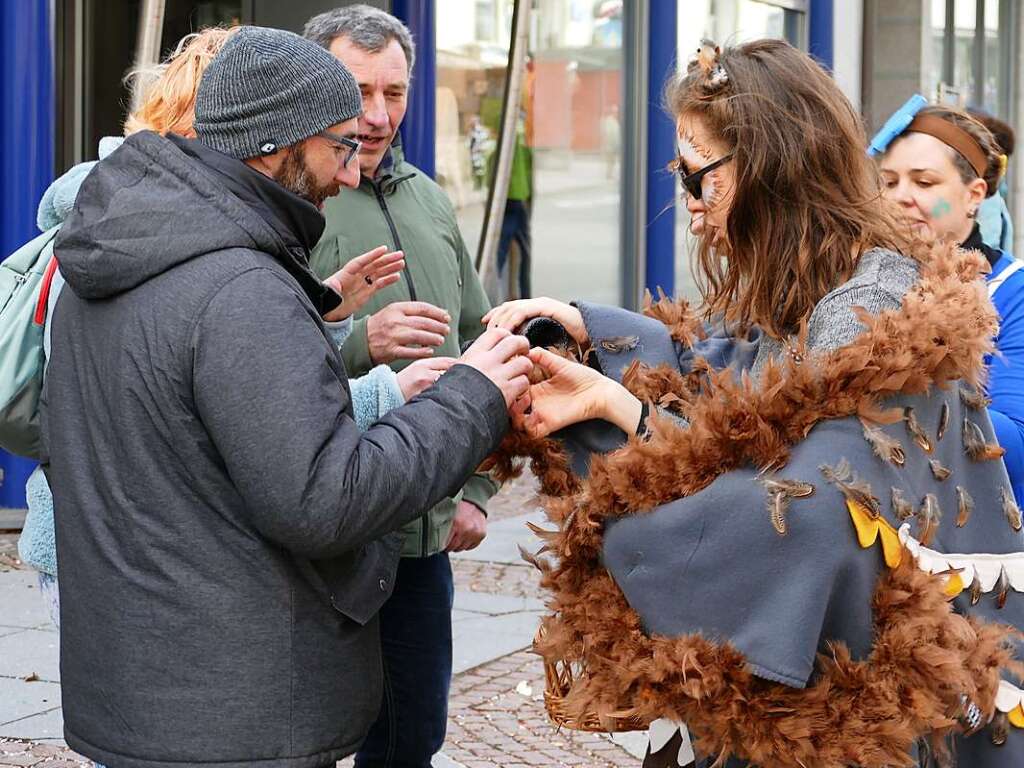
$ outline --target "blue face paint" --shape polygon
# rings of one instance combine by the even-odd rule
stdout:
[[[948,201],[944,199],[940,199],[933,207],[930,213],[930,217],[934,219],[940,218],[945,215],[951,212],[952,208]]]

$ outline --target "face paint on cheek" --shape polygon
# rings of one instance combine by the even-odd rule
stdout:
[[[687,174],[693,173],[702,167],[707,164],[707,160],[697,151],[689,137],[681,137],[679,140],[679,154],[685,165]]]
[[[718,201],[720,197],[720,182],[717,169],[705,175],[702,181],[702,198],[709,208],[714,206]]]
[[[681,137],[679,141],[679,150],[680,156],[685,164],[687,173],[696,172],[712,161],[702,153],[698,151],[689,137]],[[702,199],[709,208],[719,199],[720,187],[717,171],[713,171],[702,178]]]
[[[937,219],[942,217],[950,213],[952,209],[950,203],[944,199],[939,199],[929,213],[930,218]]]

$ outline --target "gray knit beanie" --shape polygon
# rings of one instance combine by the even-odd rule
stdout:
[[[208,147],[238,159],[253,158],[299,142],[334,125],[362,114],[362,101],[359,88],[353,76],[341,62],[325,49],[291,32],[246,25],[227,41],[203,74],[196,97],[194,127],[199,140]]]

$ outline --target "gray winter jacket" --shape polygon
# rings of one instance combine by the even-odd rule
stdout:
[[[54,345],[63,351],[50,362],[43,398],[44,463],[55,501],[62,602],[61,671],[66,740],[74,749],[108,766],[149,767],[200,765],[315,768],[355,751],[379,710],[381,667],[375,613],[390,592],[400,539],[387,535],[460,487],[508,429],[502,394],[476,370],[457,365],[433,387],[360,434],[356,427],[344,366],[321,321],[319,284],[305,265],[323,219],[310,206],[246,166],[194,143],[143,132],[130,138],[89,175],[55,247],[67,283],[53,319]]]

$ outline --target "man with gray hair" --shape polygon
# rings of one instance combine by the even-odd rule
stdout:
[[[354,75],[362,94],[363,112],[358,122],[362,178],[358,188],[344,189],[324,206],[327,228],[310,261],[319,275],[329,275],[367,249],[385,244],[405,253],[404,280],[377,292],[357,315],[353,331],[342,351],[349,374],[357,377],[379,363],[389,363],[398,371],[416,358],[458,355],[461,346],[479,336],[489,304],[458,228],[452,206],[439,186],[403,158],[398,130],[404,116],[415,50],[409,31],[396,17],[363,4],[330,11],[310,19],[303,34],[338,57]],[[467,474],[463,489],[408,525],[394,592],[380,613],[386,684],[381,714],[355,759],[357,768],[427,768],[445,736],[452,657],[452,622],[453,580],[447,553],[476,547],[486,533],[485,505],[498,487],[488,476]]]

